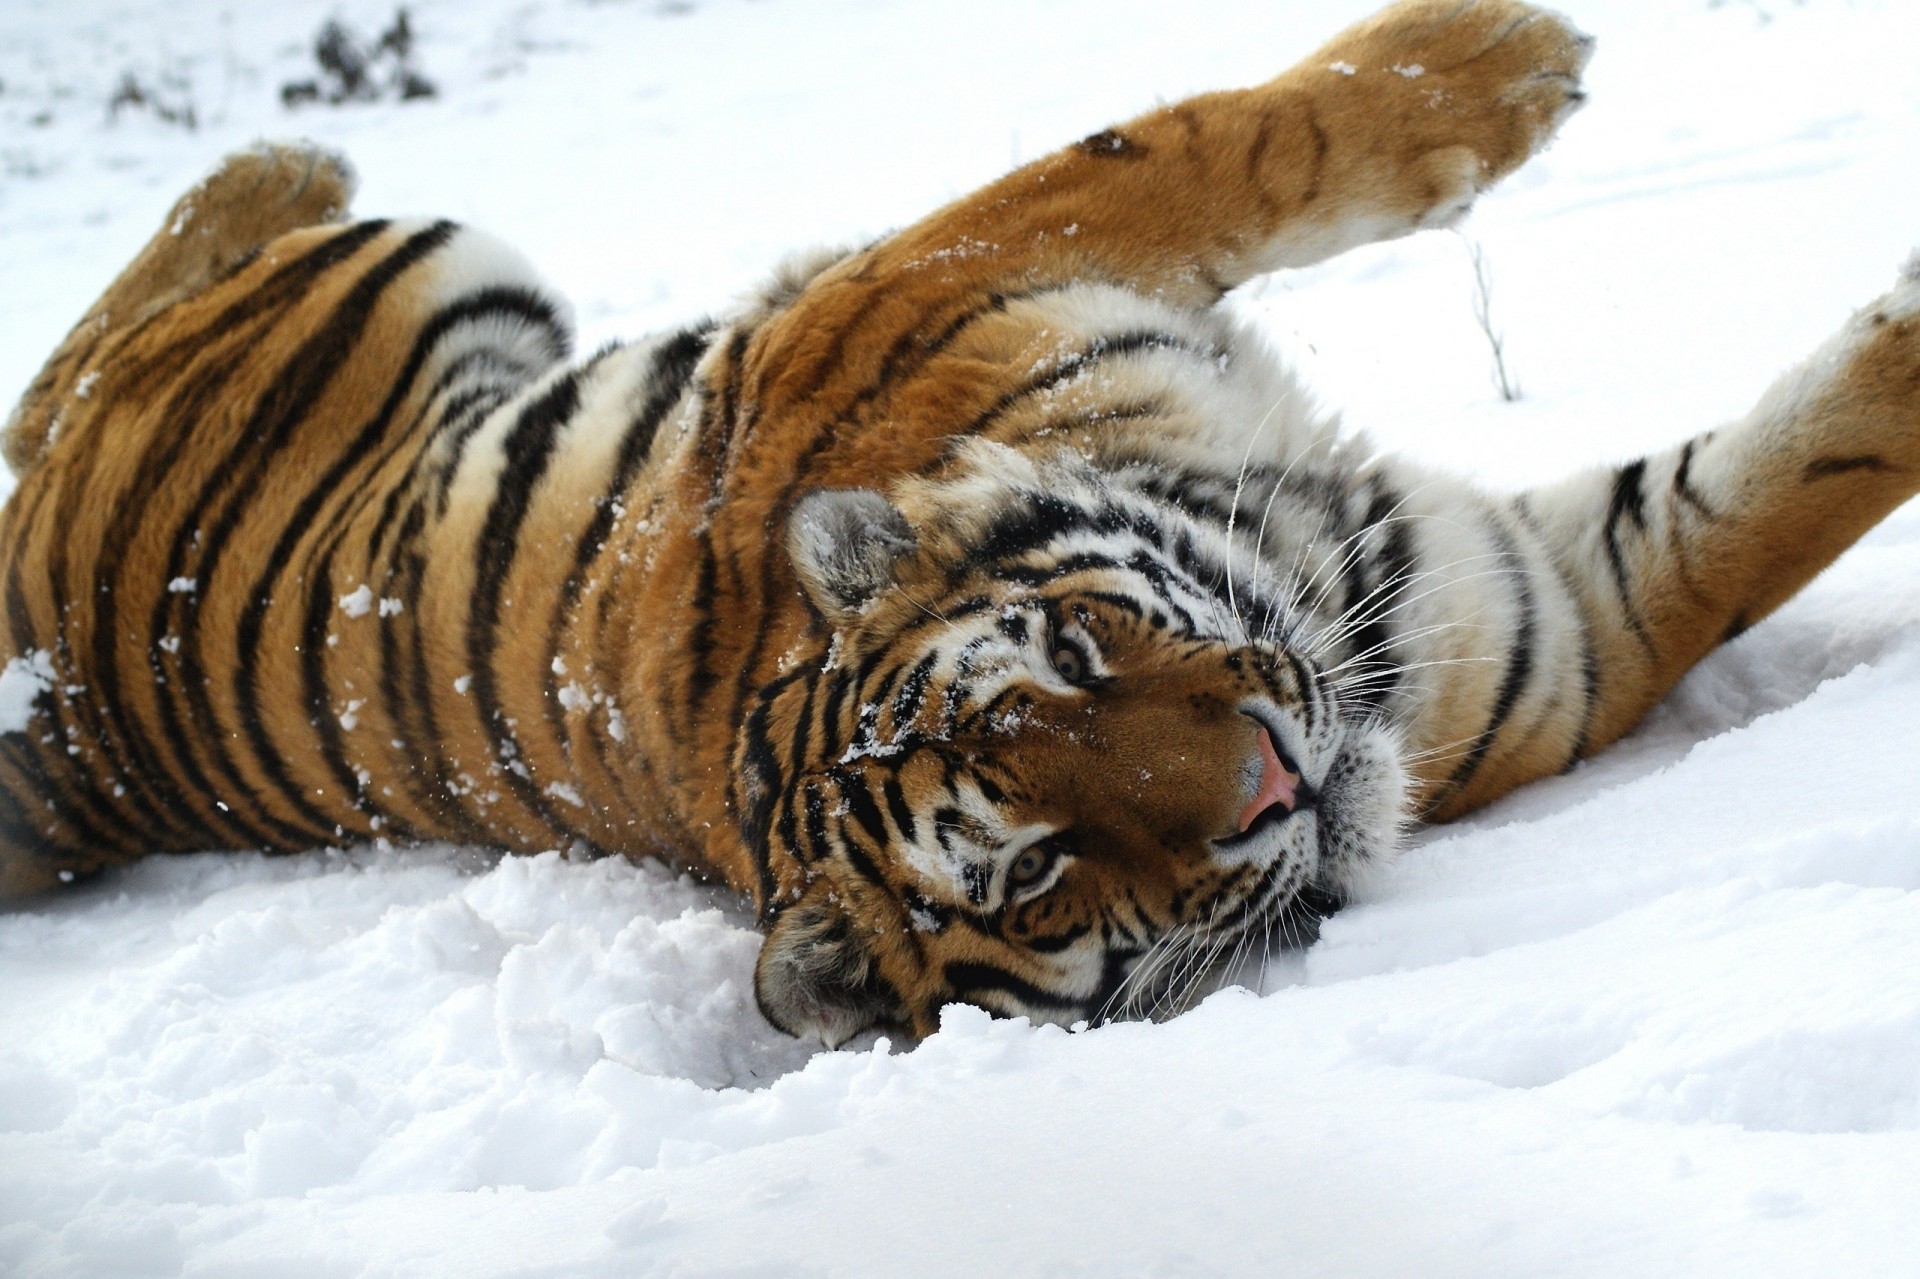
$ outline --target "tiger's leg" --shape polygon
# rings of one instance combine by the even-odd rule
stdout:
[[[1204,306],[1257,273],[1315,262],[1362,243],[1452,223],[1481,191],[1528,159],[1582,100],[1577,83],[1592,43],[1556,15],[1515,0],[1405,0],[1342,33],[1297,66],[1261,86],[1197,96],[1088,137],[954,203],[824,273],[767,335],[760,406],[769,412],[784,390],[801,399],[821,380],[821,332],[842,335],[828,354],[843,369],[883,364],[905,336],[933,340],[959,311],[979,300],[1079,281],[1114,283],[1178,304]]]
[[[353,174],[342,157],[310,144],[262,144],[227,157],[211,175],[184,194],[171,210],[161,228],[90,309],[43,366],[8,419],[0,443],[6,462],[20,475],[41,458],[58,424],[61,405],[82,387],[88,371],[106,361],[123,336],[163,310],[226,276],[272,239],[288,231],[337,220],[345,215],[353,189]]]
[[[1204,304],[1258,273],[1317,262],[1356,245],[1458,220],[1476,195],[1537,151],[1583,98],[1577,84],[1592,44],[1558,16],[1516,0],[1406,0],[1345,31],[1292,69],[1256,88],[1203,94],[1093,135],[955,203],[886,243],[887,257],[951,270],[1020,275],[1030,282],[1089,279],[1126,285],[1164,298]]]
[[[1627,465],[1583,474],[1528,494],[1522,501],[1522,527],[1531,529],[1556,569],[1560,584],[1541,582],[1543,595],[1566,589],[1584,621],[1589,648],[1583,673],[1568,647],[1567,669],[1543,673],[1567,688],[1587,687],[1584,718],[1568,720],[1566,743],[1535,742],[1536,750],[1507,757],[1437,816],[1454,816],[1519,784],[1550,772],[1623,736],[1701,657],[1777,608],[1896,507],[1920,492],[1920,254],[1914,255],[1894,290],[1859,312],[1804,363],[1778,380],[1743,420]]]

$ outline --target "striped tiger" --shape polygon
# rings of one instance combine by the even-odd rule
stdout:
[[[21,481],[0,522],[6,571],[0,735],[0,892],[41,891],[152,852],[439,840],[672,859],[750,895],[765,929],[756,995],[774,1025],[833,1044],[876,1023],[927,1034],[949,1000],[1059,1023],[1168,1011],[1273,930],[1309,927],[1414,820],[1458,816],[1617,740],[1702,654],[1767,614],[1915,489],[1920,443],[1920,267],[1766,395],[1746,419],[1658,454],[1515,495],[1492,494],[1344,435],[1262,343],[1215,304],[1250,277],[1458,219],[1478,194],[1541,147],[1577,104],[1591,42],[1559,17],[1514,0],[1407,0],[1350,29],[1271,83],[1192,98],[1083,139],[863,249],[804,258],[721,318],[571,361],[568,310],[511,250],[450,222],[347,221],[349,170],[313,147],[257,146],[195,187],[53,356],[9,421],[4,448]]]

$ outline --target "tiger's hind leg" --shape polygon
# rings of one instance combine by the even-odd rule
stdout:
[[[1566,669],[1543,672],[1562,689],[1585,689],[1585,715],[1565,722],[1565,741],[1536,736],[1527,748],[1490,761],[1474,788],[1436,815],[1450,817],[1601,748],[1626,733],[1700,658],[1776,609],[1895,508],[1920,492],[1920,258],[1914,255],[1893,290],[1862,310],[1804,363],[1778,380],[1743,420],[1622,466],[1585,473],[1521,498],[1518,524],[1557,569],[1558,584],[1541,580],[1541,589],[1565,593],[1584,621],[1585,658],[1567,652]]]
[[[70,395],[84,395],[89,372],[106,361],[124,336],[160,312],[230,274],[272,239],[295,229],[340,220],[347,211],[355,180],[344,158],[310,143],[261,144],[226,158],[216,170],[179,199],[156,234],[94,304],[47,361],[9,417],[0,444],[0,450],[16,474],[22,474],[40,459],[57,430],[62,406]]]

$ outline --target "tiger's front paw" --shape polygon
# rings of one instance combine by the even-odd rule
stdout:
[[[1337,36],[1300,70],[1317,75],[1347,128],[1366,134],[1360,143],[1391,162],[1402,181],[1389,184],[1388,203],[1418,226],[1447,225],[1464,213],[1475,196],[1543,147],[1584,98],[1579,79],[1595,43],[1560,15],[1516,0],[1404,0]]]

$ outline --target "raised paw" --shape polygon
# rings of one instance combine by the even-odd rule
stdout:
[[[42,457],[69,393],[109,350],[116,334],[132,330],[149,317],[223,279],[271,240],[296,229],[338,220],[346,214],[355,180],[345,159],[312,143],[288,144],[261,143],[230,156],[176,202],[163,225],[109,287],[49,359],[0,430],[0,453],[19,475]]]
[[[1820,485],[1826,501],[1842,504],[1858,500],[1861,492],[1888,493],[1902,501],[1920,490],[1920,251],[1916,251],[1902,270],[1893,288],[1860,310],[1802,364],[1776,380],[1753,415],[1765,444],[1754,450],[1774,464],[1784,463],[1806,483]]]
[[[1920,466],[1920,250],[1915,250],[1903,267],[1894,288],[1857,313],[1836,341],[1844,357],[1824,362],[1837,373],[1838,390],[1845,397],[1862,437],[1874,441],[1890,462],[1910,470]]]
[[[214,172],[180,198],[170,216],[166,231],[191,243],[211,274],[220,273],[282,233],[337,220],[346,213],[354,189],[353,171],[342,156],[310,142],[262,143],[227,157]]]
[[[1406,183],[1395,199],[1419,226],[1445,225],[1460,217],[1476,195],[1539,150],[1584,99],[1579,78],[1592,53],[1593,41],[1558,14],[1515,0],[1403,0],[1342,33],[1299,69],[1331,96],[1356,108],[1340,114],[1363,123],[1367,144],[1397,165]]]

